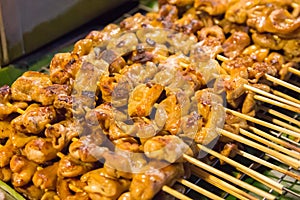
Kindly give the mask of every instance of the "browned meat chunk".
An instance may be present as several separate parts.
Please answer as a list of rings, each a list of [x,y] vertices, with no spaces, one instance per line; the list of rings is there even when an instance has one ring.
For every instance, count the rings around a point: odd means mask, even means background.
[[[25,185],[29,183],[31,180],[37,168],[37,164],[33,162],[26,159],[26,157],[18,155],[14,155],[10,161],[10,167],[13,173],[12,176],[12,184],[15,186],[20,187]]]
[[[134,199],[136,199],[151,200],[155,195],[157,193],[161,190],[162,186],[167,185],[173,185],[175,179],[180,177],[184,175],[183,165],[180,163],[176,164],[172,164],[166,165],[166,163],[162,163],[157,162],[157,163],[149,163],[150,169],[145,172],[147,173],[143,173],[134,175],[129,191],[130,191],[130,196]],[[151,170],[151,166],[154,166],[153,170]],[[163,166],[165,167],[160,167]]]
[[[24,149],[24,153],[28,159],[41,164],[51,160],[57,157],[56,153],[57,155],[58,150],[53,147],[52,144],[51,140],[43,138],[37,138],[32,140],[27,143]]]
[[[249,35],[245,32],[238,31],[238,32],[231,33],[233,34],[223,43],[224,55],[227,56],[229,58],[234,58],[242,53],[245,48],[250,44],[250,39]]]
[[[57,176],[58,162],[55,162],[55,163],[51,165],[41,169],[38,168],[36,172],[35,172],[33,176],[32,181],[35,186],[40,188],[43,190],[55,190],[56,186]]]
[[[56,112],[53,106],[41,107],[40,107],[36,104],[32,104],[26,109],[25,113],[15,118],[11,121],[12,126],[15,131],[18,131],[24,133],[34,134],[38,134],[45,129],[46,125],[49,124],[55,120],[56,116]]]
[[[134,89],[130,95],[130,97],[128,103],[128,112],[129,116],[135,116],[142,117],[149,116],[152,110],[154,103],[156,102],[163,90],[163,88],[161,85],[157,84],[149,85],[142,84],[140,85],[139,85]]]

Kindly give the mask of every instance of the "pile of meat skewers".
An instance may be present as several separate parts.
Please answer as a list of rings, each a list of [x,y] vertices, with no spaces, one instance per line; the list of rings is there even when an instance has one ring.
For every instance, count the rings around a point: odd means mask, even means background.
[[[50,74],[29,71],[25,73],[10,86],[0,87],[0,131],[1,135],[0,160],[0,179],[11,184],[19,192],[29,199],[93,199],[122,200],[153,199],[165,184],[172,186],[177,178],[190,176],[188,165],[182,157],[184,153],[197,158],[199,151],[195,144],[214,144],[218,141],[216,148],[226,156],[230,156],[230,148],[236,148],[234,143],[230,138],[220,137],[215,129],[220,128],[238,134],[241,127],[246,129],[248,125],[245,120],[225,112],[223,107],[227,106],[249,116],[255,116],[255,106],[254,93],[245,89],[244,84],[249,85],[268,92],[272,88],[263,75],[267,74],[284,79],[289,77],[287,68],[293,66],[297,67],[299,60],[300,3],[296,1],[263,0],[259,1],[191,1],[161,0],[159,12],[150,12],[145,15],[138,13],[123,20],[120,25],[110,24],[100,31],[93,31],[83,39],[76,43],[72,52],[56,54],[50,63]],[[221,62],[216,60],[220,54],[228,58]]]

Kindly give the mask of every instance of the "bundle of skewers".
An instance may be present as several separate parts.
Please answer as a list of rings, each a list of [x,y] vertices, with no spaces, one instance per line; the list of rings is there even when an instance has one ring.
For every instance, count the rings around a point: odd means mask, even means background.
[[[158,12],[138,13],[125,19],[119,24],[109,24],[102,30],[93,31],[75,44],[72,52],[56,54],[51,61],[49,74],[27,71],[11,85],[0,87],[0,178],[28,199],[91,199],[112,200],[165,199],[192,199],[185,194],[184,189],[188,188],[212,199],[222,199],[221,197],[188,180],[192,174],[215,186],[239,199],[276,199],[275,195],[253,186],[210,165],[215,158],[223,165],[230,165],[279,194],[289,191],[285,186],[234,160],[238,155],[300,181],[300,149],[299,145],[300,133],[298,115],[300,111],[298,83],[290,82],[292,76],[300,78],[299,63],[300,3],[296,1],[263,0],[259,1],[200,1],[160,0]],[[290,171],[244,151],[245,146],[251,147],[295,170]],[[278,91],[279,86],[288,92]]]

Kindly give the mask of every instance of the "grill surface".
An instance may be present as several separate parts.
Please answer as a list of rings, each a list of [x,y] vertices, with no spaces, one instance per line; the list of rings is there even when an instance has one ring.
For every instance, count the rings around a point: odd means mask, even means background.
[[[33,70],[46,71],[50,60],[56,52],[68,51],[73,43],[84,36],[90,31],[94,29],[100,29],[107,24],[111,22],[118,23],[123,19],[137,12],[145,13],[150,9],[142,5],[136,6],[131,5],[130,10],[119,10],[120,12],[115,13],[115,16],[106,19],[102,25],[97,24],[96,27],[94,22],[81,29],[72,33],[72,37],[69,35],[38,51],[25,58],[23,58],[15,62],[15,66],[19,66],[23,67],[23,70]],[[233,159],[242,164],[263,174],[270,176],[287,187],[282,195],[280,195],[272,190],[270,190],[246,175],[237,171],[236,169],[228,165],[220,165],[219,160],[212,161],[211,165],[231,175],[234,174],[242,180],[269,192],[275,195],[280,199],[300,199],[300,182],[287,176],[269,169],[247,159],[240,156],[237,156]],[[188,180],[226,199],[235,199],[234,197],[227,193],[208,183],[196,176],[193,176]],[[250,147],[244,145],[245,151],[270,162],[288,169],[290,171],[294,170],[291,167],[283,164],[274,158]],[[186,195],[194,199],[207,199],[190,188],[186,188]],[[278,133],[276,137],[293,143],[298,146],[300,146],[299,142],[295,142],[282,133]],[[299,114],[283,111],[275,107],[271,108],[278,110],[298,120],[300,118]],[[296,93],[287,90],[280,87],[277,89],[298,99],[299,99]],[[293,83],[297,84],[300,77],[292,76],[290,80]],[[270,131],[263,127],[258,127],[268,132]],[[293,171],[299,175],[299,171]]]

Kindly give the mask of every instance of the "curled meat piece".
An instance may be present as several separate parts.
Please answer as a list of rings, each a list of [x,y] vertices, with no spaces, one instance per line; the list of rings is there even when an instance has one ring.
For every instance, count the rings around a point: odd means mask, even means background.
[[[33,101],[41,103],[43,105],[51,105],[58,94],[70,94],[71,90],[70,86],[65,85],[53,84],[52,83],[49,76],[38,72],[37,72],[30,71],[26,72],[13,83],[11,89],[12,95],[12,99],[16,101],[26,101],[28,102]]]
[[[50,65],[50,79],[53,83],[60,84],[64,84],[69,83],[71,79],[75,79],[76,74],[78,71],[81,65],[81,61],[79,61],[77,57],[70,53],[57,53],[52,59]]]
[[[121,178],[128,179],[132,179],[133,173],[120,170],[118,170],[109,166],[105,163],[103,167],[104,170],[106,175],[107,175],[113,179],[117,179]]]
[[[163,130],[167,131],[173,135],[175,135],[179,133],[181,121],[182,112],[181,107],[176,96],[177,95],[171,94],[159,104],[165,111],[167,115],[167,116]]]
[[[300,43],[299,39],[291,39],[293,40],[288,40],[283,48],[284,52],[284,54],[288,59],[292,61],[299,62],[300,60]]]
[[[39,188],[38,188],[32,184],[30,184],[20,187],[16,187],[15,185],[14,189],[18,192],[24,195],[25,198],[35,200],[40,200],[42,197],[44,193],[44,191]]]
[[[146,141],[144,145],[144,151],[147,157],[154,159],[160,160],[164,160],[170,163],[178,162],[184,153],[185,154],[193,155],[192,151],[189,147],[183,140],[178,137],[174,135],[166,135],[164,136],[156,136]]]
[[[248,12],[249,12],[247,21],[247,25],[251,27],[256,28],[257,31],[262,32],[268,32],[286,36],[286,37],[296,31],[300,32],[299,31],[300,25],[300,17],[295,18],[289,13],[287,9],[274,6],[274,4],[272,4],[268,6],[262,5],[256,6],[249,10]]]
[[[130,194],[130,192],[126,192],[122,194],[117,200],[132,200],[132,198]]]
[[[182,32],[188,34],[195,33],[199,30],[204,26],[205,26],[204,22],[202,22],[202,19],[198,17],[197,12],[195,8],[191,8],[185,12],[181,18],[175,21],[174,25],[174,29],[180,32]]]
[[[96,169],[96,170],[91,171],[81,176],[80,180],[85,183],[88,184],[83,188],[85,192],[87,192],[90,198],[93,199],[108,199],[115,200],[124,192],[129,189],[130,181],[125,179],[112,179],[105,176],[103,176],[103,174],[100,169]]]
[[[202,121],[203,121],[204,126],[202,127],[198,127],[198,129],[195,135],[194,139],[196,143],[204,144],[208,144],[215,140],[215,139],[219,137],[219,135],[217,131],[217,128],[223,128],[225,117],[225,112],[223,106],[223,101],[221,97],[208,89],[202,89],[204,90],[200,90],[195,93],[195,100],[197,103],[197,108],[198,112],[202,117],[201,121],[198,121],[198,125],[202,125]]]
[[[5,145],[2,146],[1,144],[0,149],[0,166],[1,168],[7,166],[10,162],[10,161],[14,154],[16,149],[15,148],[10,140],[8,140]]]
[[[229,58],[234,58],[242,53],[242,52],[250,43],[250,39],[249,35],[245,32],[238,31],[233,33],[232,34],[222,45],[224,51],[224,55],[228,57]]]
[[[236,153],[235,152],[236,149],[237,151],[238,147],[236,144],[232,143],[228,143],[224,145],[223,149],[220,153],[224,156],[229,157],[234,157]],[[222,160],[220,160],[220,164],[222,165],[226,163]]]
[[[52,125],[46,128],[45,133],[46,138],[51,138],[52,146],[59,151],[63,149],[64,147],[68,145],[72,138],[77,137],[83,132],[83,128],[82,126],[77,120],[73,119],[68,119]]]
[[[36,172],[34,174],[32,178],[32,181],[35,186],[40,188],[43,190],[54,190],[56,189],[57,173],[58,166],[58,162],[56,162],[51,165],[41,169],[38,168]]]
[[[12,184],[17,187],[20,187],[25,185],[29,183],[31,180],[37,168],[37,164],[27,159],[26,158],[26,157],[19,155],[15,155],[11,158],[10,163],[10,167],[13,173],[12,176]]]
[[[13,130],[12,130],[10,138],[12,143],[14,147],[19,148],[23,148],[26,144],[32,140],[37,138],[37,136],[35,135],[29,135]]]
[[[77,54],[79,57],[89,54],[89,53],[92,49],[93,45],[93,40],[88,38],[84,38],[86,39],[82,39],[78,41],[74,44],[74,47],[72,53]]]
[[[60,154],[61,159],[58,166],[57,173],[58,176],[66,177],[70,178],[71,177],[75,177],[83,174],[89,171],[94,167],[92,163],[86,163],[78,160],[72,157],[70,156],[72,155],[67,155],[67,156]]]
[[[243,52],[243,54],[248,55],[249,55],[249,57],[256,61],[262,62],[267,57],[269,53],[269,49],[265,48],[261,48],[260,46],[255,45],[251,45],[247,47],[246,47]]]
[[[130,191],[130,195],[133,199],[137,199],[150,200],[161,190],[162,186],[167,185],[173,185],[176,178],[182,177],[184,173],[184,171],[182,163],[170,164],[166,165],[166,163],[162,163],[157,161],[155,162],[149,163],[149,169],[144,173],[136,174],[133,176],[132,183],[131,183],[129,191]]]
[[[284,39],[277,36],[277,35],[269,33],[262,33],[254,32],[252,35],[252,39],[254,43],[255,44],[260,46],[263,48],[268,48],[272,50],[279,50],[283,49],[283,48],[287,42],[288,41]]]
[[[273,66],[279,71],[283,66],[285,62],[285,58],[283,57],[284,56],[276,52],[271,52],[268,56],[267,58],[266,56],[265,62]]]
[[[248,68],[252,66],[254,62],[252,58],[250,56],[246,55],[241,55],[233,59],[225,61],[221,65],[223,69],[225,69],[228,74],[232,76],[239,76],[243,78],[248,79]]]
[[[52,144],[51,140],[50,140],[46,138],[35,138],[37,139],[33,139],[27,143],[24,149],[24,153],[28,159],[41,164],[53,159],[57,157],[56,155],[58,151],[58,150],[53,147]]]
[[[83,187],[87,185],[86,184],[79,180],[74,178],[68,178],[58,177],[57,182],[56,189],[57,187],[57,192],[56,192],[59,199],[72,200],[76,200],[80,199],[85,200],[90,200],[89,196],[88,195],[85,191],[84,193]]]
[[[224,129],[233,133],[238,134],[239,134],[239,130],[240,128],[247,129],[248,127],[247,121],[244,119],[240,118],[228,113],[226,113]],[[226,138],[222,137],[219,139],[223,142],[228,142],[232,140],[230,138]]]
[[[163,86],[162,86],[158,84],[140,84],[134,89],[130,95],[128,103],[128,112],[129,116],[135,116],[142,117],[149,116],[153,107],[154,104],[157,100],[161,94],[163,90]]]
[[[252,67],[248,69],[249,79],[252,79],[248,81],[252,83],[257,83],[259,79],[265,75],[266,74],[273,75],[271,76],[276,76],[276,75],[278,71],[274,65],[269,63],[263,62],[255,62],[252,66]]]
[[[98,106],[94,109],[87,112],[86,117],[87,123],[93,125],[100,125],[100,126],[103,130],[108,131],[110,126],[112,122],[110,121],[114,120],[114,111],[112,106],[111,103],[104,103]]]
[[[216,81],[215,86],[216,90],[219,91],[225,90],[227,103],[229,103],[232,107],[236,108],[241,104],[243,99],[242,98],[245,92],[244,84],[248,84],[248,80],[239,76],[233,76],[225,75],[221,75],[219,79]]]
[[[228,4],[229,3],[228,0],[195,0],[194,5],[194,7],[198,10],[204,11],[210,14],[211,15],[216,16],[214,15],[219,15],[223,14],[227,10]]]
[[[254,117],[255,116],[255,112],[256,102],[254,98],[255,95],[256,94],[250,91],[249,90],[245,98],[243,103],[241,112],[244,114],[246,114]]]
[[[178,11],[177,7],[169,4],[165,4],[159,9],[158,16],[157,20],[162,22],[164,28],[170,28],[172,27],[174,22],[178,19]]]
[[[38,134],[45,129],[46,125],[51,123],[52,122],[56,119],[56,112],[53,106],[49,106],[41,107],[36,104],[31,104],[25,111],[25,113],[15,118],[11,121],[12,126],[15,131],[19,131],[23,133],[36,134]]]
[[[0,180],[4,182],[7,182],[11,180],[12,172],[10,168],[8,167],[10,166],[5,166],[7,167],[1,167],[0,170]]]
[[[217,25],[213,25],[215,26],[206,27],[202,28],[198,33],[198,38],[200,41],[210,37],[214,39],[215,40],[220,41],[222,44],[225,40],[225,36],[223,31],[222,28]]]
[[[119,26],[115,24],[108,24],[108,25],[104,27],[105,28],[100,31],[92,31],[84,38],[87,39],[91,39],[93,42],[93,46],[102,45],[106,45],[109,40],[116,35],[120,33],[120,29],[121,30]]]
[[[95,162],[100,161],[98,160],[102,158],[102,154],[108,149],[105,147],[100,147],[100,146],[105,140],[105,138],[103,134],[94,134],[96,133],[89,135],[81,137],[77,140],[75,140],[70,144],[69,149],[69,154],[74,158],[83,162]],[[104,150],[101,154],[100,149]]]

